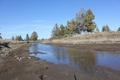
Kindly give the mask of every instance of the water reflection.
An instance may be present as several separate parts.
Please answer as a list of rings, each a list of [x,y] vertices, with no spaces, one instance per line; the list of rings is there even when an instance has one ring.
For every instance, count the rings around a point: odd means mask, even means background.
[[[96,57],[95,52],[89,50],[87,51],[75,49],[70,48],[68,51],[69,51],[70,58],[72,62],[74,62],[75,65],[79,65],[79,67],[83,70],[87,71],[91,71],[92,70],[93,71],[95,67],[96,63]]]
[[[87,51],[85,50],[76,49],[74,48],[60,47],[53,45],[37,44],[33,44],[30,48],[30,53],[33,53],[30,55],[40,58],[42,60],[47,60],[45,61],[51,62],[57,64],[66,64],[70,66],[76,67],[86,71],[93,71],[97,64],[98,65],[103,66],[111,68],[118,70],[120,70],[119,68],[120,66],[120,54],[117,54],[117,57],[116,54],[108,52],[104,53],[106,52],[96,52],[88,50]],[[114,63],[116,62],[117,64]]]
[[[31,53],[37,54],[39,51],[39,46],[38,48],[39,44],[35,43],[33,44],[32,45],[30,49],[32,50],[30,50],[31,52],[29,53],[33,54]]]
[[[59,47],[48,45],[38,44],[40,45],[37,44],[33,44],[30,48],[30,53],[34,53],[30,55],[33,55],[40,58],[40,59],[55,63],[56,64],[61,64],[59,63],[68,64],[69,63],[68,56],[69,55],[65,52],[67,52],[65,48]],[[44,52],[46,54],[41,54],[41,52]],[[39,54],[33,54],[37,52]],[[36,48],[35,46],[36,45]]]
[[[99,65],[107,67],[118,70],[120,71],[120,52],[116,53],[117,52],[102,52],[102,54],[99,50],[96,54],[97,56],[96,62],[97,61],[96,65]]]

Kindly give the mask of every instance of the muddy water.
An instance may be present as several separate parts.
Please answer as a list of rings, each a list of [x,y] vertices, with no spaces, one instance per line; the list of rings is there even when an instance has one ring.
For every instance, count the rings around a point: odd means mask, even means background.
[[[30,50],[30,55],[33,56],[34,56],[40,59],[40,60],[44,60],[55,64],[62,64],[70,66],[74,68],[78,68],[86,70],[91,70],[95,68],[96,66],[100,66],[111,69],[115,70],[120,71],[120,52],[115,53],[117,52],[101,51],[95,51],[85,50],[77,49],[73,47],[73,48],[64,47],[60,47],[55,45],[49,45],[43,44],[36,43],[32,44],[29,50]]]

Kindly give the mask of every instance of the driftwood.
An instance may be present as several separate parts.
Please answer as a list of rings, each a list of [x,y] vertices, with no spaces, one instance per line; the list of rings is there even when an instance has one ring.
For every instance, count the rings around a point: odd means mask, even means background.
[[[74,74],[74,80],[78,80],[76,74]]]
[[[9,46],[9,42],[3,42],[1,43],[0,44],[0,49],[5,48],[11,48]]]

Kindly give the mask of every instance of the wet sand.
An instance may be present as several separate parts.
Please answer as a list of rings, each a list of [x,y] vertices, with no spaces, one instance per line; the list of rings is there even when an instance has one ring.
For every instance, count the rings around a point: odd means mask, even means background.
[[[29,45],[25,44],[23,45],[22,45],[18,48],[12,51],[5,57],[0,57],[0,80],[75,80],[77,77],[77,80],[120,80],[120,71],[117,71],[102,67],[103,66],[97,66],[92,72],[86,69],[86,71],[82,70],[74,69],[72,67],[65,65],[61,65],[49,63],[45,61],[34,59],[29,56],[29,51],[28,49]],[[116,50],[120,50],[118,49],[120,45],[93,45],[95,46],[87,45],[81,45],[83,46],[78,46],[75,48],[80,48],[93,49],[98,50],[96,49],[103,50],[101,49],[109,50],[107,49],[111,50],[112,49],[116,51]],[[66,46],[70,47],[74,47],[77,45],[63,45]],[[105,47],[104,49],[102,48]],[[63,46],[62,44],[61,46]]]

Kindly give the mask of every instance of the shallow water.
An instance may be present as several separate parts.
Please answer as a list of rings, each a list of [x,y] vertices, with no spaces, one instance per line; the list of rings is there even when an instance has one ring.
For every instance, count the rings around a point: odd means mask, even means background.
[[[44,44],[34,43],[34,45],[33,43],[29,49],[30,51],[30,55],[33,56],[34,56],[42,60],[45,60],[52,63],[57,64],[63,64],[77,68],[80,68],[86,70],[91,70],[95,68],[97,66],[101,66],[112,69],[119,71],[120,71],[120,53],[111,52],[105,51],[90,51],[77,49],[75,48],[61,47],[54,45],[48,45]]]

